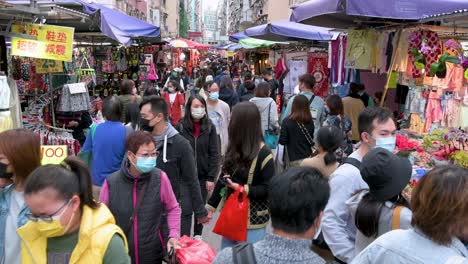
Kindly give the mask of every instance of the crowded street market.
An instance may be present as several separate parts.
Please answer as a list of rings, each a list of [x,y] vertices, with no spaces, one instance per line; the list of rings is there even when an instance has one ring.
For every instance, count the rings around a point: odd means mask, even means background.
[[[0,0],[0,264],[66,264],[70,263],[139,264],[153,263],[184,264],[327,264],[427,264],[468,264],[468,0],[168,0]]]

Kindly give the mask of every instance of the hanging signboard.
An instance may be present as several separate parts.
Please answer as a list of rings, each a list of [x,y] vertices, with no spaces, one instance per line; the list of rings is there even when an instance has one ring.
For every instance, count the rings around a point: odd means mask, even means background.
[[[12,37],[12,55],[53,60],[64,61],[70,62],[72,59],[73,39],[74,35],[74,28],[48,25],[28,24],[14,24],[12,27],[12,32],[17,33],[23,33],[37,37],[37,40],[34,40]]]
[[[40,74],[53,73],[59,73],[63,72],[63,65],[62,61],[51,60],[43,59],[35,59],[36,71],[36,73]]]

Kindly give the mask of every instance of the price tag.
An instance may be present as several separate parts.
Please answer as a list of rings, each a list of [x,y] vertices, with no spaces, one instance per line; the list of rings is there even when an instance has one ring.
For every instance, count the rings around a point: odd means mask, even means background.
[[[41,150],[42,158],[41,163],[42,165],[53,164],[60,164],[67,156],[67,146],[65,145],[53,146],[44,145],[46,146],[41,146]]]
[[[62,61],[51,60],[43,59],[35,59],[36,71],[36,72],[40,74],[51,73],[63,72],[63,65]]]
[[[71,94],[84,93],[87,91],[86,88],[85,83],[74,83],[72,84],[68,84],[68,88],[69,88]]]

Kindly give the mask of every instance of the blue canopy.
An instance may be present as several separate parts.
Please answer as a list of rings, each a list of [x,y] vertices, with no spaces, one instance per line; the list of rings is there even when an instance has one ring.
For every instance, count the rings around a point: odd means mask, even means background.
[[[80,0],[76,0],[83,5],[83,12],[90,14],[100,13],[100,29],[103,34],[125,45],[132,45],[132,38],[156,38],[160,36],[160,28],[138,19],[127,15],[121,12],[93,2],[89,3]]]
[[[456,10],[465,9],[468,5],[467,0],[387,0],[383,1],[375,0],[311,0],[292,8],[292,14],[290,20],[296,22],[312,25],[336,28],[346,28],[353,27],[360,24],[370,26],[374,23],[381,23],[389,20],[396,20],[392,22],[401,22],[407,20],[411,20],[416,21],[426,16],[442,13],[451,12]]]
[[[332,39],[333,36],[334,35],[328,32],[333,29],[329,28],[317,27],[298,23],[287,20],[280,21],[253,27],[245,30],[245,34],[250,37],[254,37],[254,38],[272,41],[291,41],[304,39],[307,40],[328,41]]]
[[[229,40],[233,42],[237,43],[242,39],[248,38],[248,36],[243,32],[239,32],[229,36]]]

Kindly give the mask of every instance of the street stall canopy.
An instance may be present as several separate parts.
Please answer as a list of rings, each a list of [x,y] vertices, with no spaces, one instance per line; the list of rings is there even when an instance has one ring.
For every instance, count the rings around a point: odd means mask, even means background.
[[[275,44],[289,44],[286,42],[282,42],[270,41],[253,38],[244,38],[239,41],[239,44],[249,48],[254,48],[267,47],[271,46]]]
[[[132,38],[140,37],[151,38],[156,38],[160,36],[160,29],[156,26],[127,15],[121,12],[93,2],[89,3],[77,0],[82,3],[84,12],[91,15],[100,12],[100,28],[102,33],[111,38],[125,45],[132,45]]]
[[[169,42],[169,45],[174,48],[182,48],[201,49],[207,49],[212,48],[210,47],[212,46],[200,43],[191,40],[180,38],[176,38],[178,39],[174,39]]]
[[[249,37],[244,33],[246,32],[239,32],[229,36],[229,40],[232,42],[238,43],[241,39],[244,39]]]
[[[330,33],[331,28],[326,28],[307,25],[294,22],[287,20],[281,20],[283,21],[274,22],[249,28],[245,30],[245,34],[250,37],[253,37],[259,39],[273,41],[295,41],[303,39],[305,40],[328,41],[332,39],[333,35],[334,34]]]
[[[290,20],[296,22],[318,26],[337,28],[348,28],[360,25],[370,26],[388,23],[400,23],[404,21],[417,21],[423,17],[435,14],[450,12],[467,8],[467,0],[386,0],[385,2],[373,0],[311,0],[293,8]]]

